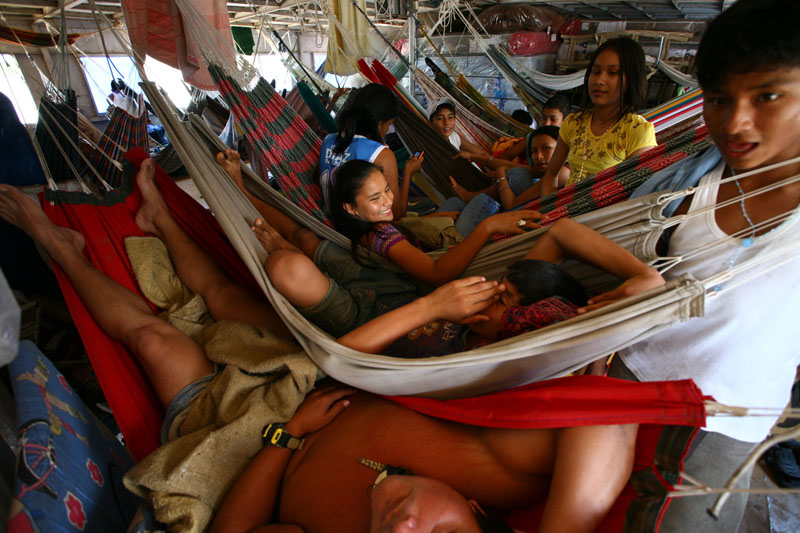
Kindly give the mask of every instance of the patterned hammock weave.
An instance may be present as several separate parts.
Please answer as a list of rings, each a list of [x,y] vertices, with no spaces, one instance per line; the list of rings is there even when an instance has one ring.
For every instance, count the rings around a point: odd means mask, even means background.
[[[296,85],[299,93],[306,105],[325,130],[329,133],[334,133],[338,131],[338,126],[336,121],[327,110],[320,99],[306,82],[298,80]]]
[[[504,134],[519,137],[524,136],[527,132],[513,127],[508,123],[491,114],[480,105],[472,100],[453,82],[451,78],[429,59],[425,62],[434,71],[434,78],[437,83],[447,91],[452,98],[468,109],[482,120],[501,130]]]
[[[120,169],[111,163],[113,161],[120,161],[122,154],[128,150],[135,147],[142,148],[145,152],[149,152],[149,143],[147,129],[147,112],[143,111],[140,117],[135,117],[118,107],[114,106],[110,114],[109,121],[99,142],[98,147],[91,156],[90,162],[100,175],[105,177],[106,182],[114,188],[120,187],[122,173]],[[143,100],[140,95],[139,100],[140,110],[144,107]],[[90,173],[90,178],[94,175]]]
[[[655,173],[691,155],[699,152],[711,146],[706,126],[696,129],[596,174],[589,178],[563,188],[554,193],[525,205],[523,209],[535,209],[546,215],[545,224],[565,216],[572,217],[613,204],[628,198],[634,190]]]
[[[62,99],[54,99],[46,94],[41,98],[39,105],[39,117],[34,136],[41,149],[42,165],[46,166],[55,181],[60,181],[76,177],[73,169],[77,169],[80,159],[77,151],[78,141],[77,113],[76,98],[74,91],[67,89]]]
[[[322,203],[320,189],[316,179],[316,169],[322,142],[287,102],[261,77],[251,91],[246,91],[220,68],[209,63],[208,70],[248,139],[252,143],[262,168],[268,169],[291,200],[305,211],[323,222],[331,224],[320,207]]]

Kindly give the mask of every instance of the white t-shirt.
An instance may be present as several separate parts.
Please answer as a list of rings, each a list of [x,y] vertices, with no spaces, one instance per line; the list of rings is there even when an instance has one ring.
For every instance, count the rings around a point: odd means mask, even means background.
[[[455,131],[453,131],[448,138],[449,142],[457,149],[455,150],[460,150],[461,148],[461,138],[459,134]]]
[[[758,275],[734,287],[742,279],[736,277],[717,286],[717,292],[707,299],[704,317],[692,319],[619,352],[623,362],[642,381],[693,379],[704,393],[724,404],[747,407],[768,407],[781,409],[788,403],[796,369],[800,361],[800,318],[797,311],[800,301],[800,252],[796,247],[766,260],[760,267]],[[700,281],[756,257],[764,257],[800,235],[800,210],[795,209],[794,215],[770,232],[750,239],[739,239],[728,236],[717,226],[713,210],[688,219],[677,227],[670,241],[668,256],[681,256],[722,238],[722,246],[682,262],[667,273],[667,277],[689,273]],[[778,416],[749,417],[708,416],[706,429],[746,442],[760,442],[766,437]],[[720,180],[724,167],[723,162],[701,179],[700,184],[715,183],[711,187],[698,189],[687,215],[715,204]]]

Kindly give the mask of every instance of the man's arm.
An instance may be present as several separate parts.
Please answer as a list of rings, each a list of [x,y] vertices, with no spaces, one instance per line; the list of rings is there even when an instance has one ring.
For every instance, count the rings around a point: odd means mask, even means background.
[[[380,353],[393,342],[416,328],[440,319],[464,324],[480,322],[489,319],[484,315],[478,313],[496,301],[504,287],[495,281],[486,281],[485,278],[475,276],[453,281],[441,286],[431,293],[410,303],[386,313],[372,320],[339,338],[338,342],[347,347],[367,353]]]
[[[619,245],[588,227],[567,218],[562,218],[552,225],[547,232],[543,234],[523,259],[536,259],[558,264],[567,258],[572,258],[601,269],[625,281],[616,289],[590,299],[587,307],[582,308],[583,312],[598,308],[618,300],[664,284],[664,280],[656,270],[646,265]]]
[[[209,529],[210,533],[220,532],[231,533],[242,531],[251,531],[270,522],[274,515],[280,484],[293,450],[267,445],[259,452],[237,480],[227,495],[216,515]],[[346,397],[355,393],[355,389],[340,387],[331,387],[311,392],[285,427],[286,431],[296,438],[300,438],[309,433],[317,431],[329,423],[350,404]],[[263,531],[280,531],[273,528],[264,528]],[[292,531],[291,526],[284,526],[284,531]]]

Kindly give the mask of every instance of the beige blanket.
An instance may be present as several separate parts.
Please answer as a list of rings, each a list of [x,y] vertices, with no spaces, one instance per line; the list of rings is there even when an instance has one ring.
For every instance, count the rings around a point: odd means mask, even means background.
[[[296,343],[279,339],[264,329],[237,322],[223,321],[212,323],[201,297],[189,293],[176,276],[165,247],[158,238],[126,238],[126,248],[139,284],[145,295],[159,307],[169,309],[161,316],[203,345],[209,358],[218,364],[219,372],[211,382],[174,422],[170,429],[170,441],[148,456],[126,475],[125,483],[128,488],[152,504],[157,519],[175,531],[204,531],[230,486],[261,447],[261,430],[266,423],[288,420],[322,373]]]

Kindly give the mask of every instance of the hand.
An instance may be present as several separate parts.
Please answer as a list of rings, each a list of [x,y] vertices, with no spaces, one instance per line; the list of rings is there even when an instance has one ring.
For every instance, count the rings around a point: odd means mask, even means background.
[[[486,224],[486,228],[490,235],[499,234],[518,234],[525,233],[526,230],[539,228],[541,225],[533,221],[543,219],[543,215],[537,211],[531,210],[517,210],[500,213],[492,216],[484,220],[481,224]],[[520,221],[524,221],[525,225],[520,225]]]
[[[424,151],[418,156],[411,156],[406,163],[404,172],[406,176],[410,176],[418,172],[421,168],[424,161]]]
[[[340,386],[332,386],[323,389],[312,391],[305,399],[286,426],[287,431],[293,436],[298,438],[321,429],[329,423],[351,403],[344,397],[357,393],[356,389]]]
[[[475,155],[470,152],[464,151],[459,151],[457,155],[453,156],[452,159],[454,159],[459,158],[464,159],[469,162],[473,162],[473,156]]]
[[[424,298],[427,304],[431,306],[432,313],[435,318],[461,324],[471,324],[488,320],[489,316],[477,314],[494,303],[505,289],[506,286],[495,281],[486,281],[484,277],[474,276],[453,281],[441,286]]]
[[[599,295],[588,300],[587,305],[578,309],[578,314],[583,314],[593,310],[601,308],[615,302],[662,285],[666,282],[655,269],[647,268],[646,271],[630,278],[614,290]]]

